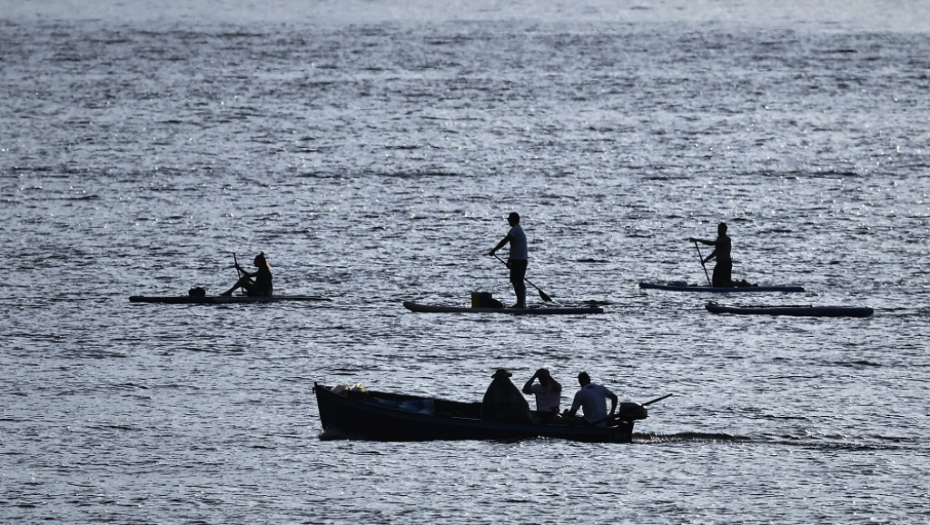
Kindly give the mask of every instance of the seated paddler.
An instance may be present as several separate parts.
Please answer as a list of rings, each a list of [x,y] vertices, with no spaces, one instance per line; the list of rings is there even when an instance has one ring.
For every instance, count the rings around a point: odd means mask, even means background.
[[[267,260],[264,251],[256,256],[253,262],[257,269],[254,273],[249,273],[239,265],[236,260],[234,266],[241,276],[234,285],[228,290],[220,295],[224,296],[231,296],[233,291],[240,288],[244,291],[245,295],[252,296],[272,296],[273,292],[272,275],[270,269],[270,265]]]

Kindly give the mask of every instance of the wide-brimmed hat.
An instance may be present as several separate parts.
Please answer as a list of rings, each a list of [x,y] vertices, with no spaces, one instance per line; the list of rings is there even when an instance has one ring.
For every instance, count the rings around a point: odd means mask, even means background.
[[[508,370],[501,368],[496,371],[494,375],[492,375],[492,378],[505,377],[510,377],[513,375]]]

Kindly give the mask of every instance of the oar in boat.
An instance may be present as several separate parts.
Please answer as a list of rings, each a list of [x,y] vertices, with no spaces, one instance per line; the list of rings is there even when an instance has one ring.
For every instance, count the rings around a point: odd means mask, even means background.
[[[553,302],[553,299],[528,279],[524,277],[525,281],[536,289],[539,293],[540,298],[545,302]],[[495,254],[494,253],[494,257],[496,258],[505,265],[508,265],[505,261]]]
[[[695,240],[694,244],[696,249],[699,255],[699,260],[704,270],[705,276],[707,280],[709,286],[713,286],[711,282],[711,280],[708,274],[704,260],[699,248],[698,244]]]

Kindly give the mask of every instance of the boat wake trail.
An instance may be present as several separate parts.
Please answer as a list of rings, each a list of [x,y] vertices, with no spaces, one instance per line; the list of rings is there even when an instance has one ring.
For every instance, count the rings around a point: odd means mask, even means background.
[[[671,434],[639,433],[634,433],[633,438],[633,443],[670,443],[693,442],[711,443],[714,442],[751,442],[752,438],[741,436],[735,436],[731,434],[722,433],[683,432]]]

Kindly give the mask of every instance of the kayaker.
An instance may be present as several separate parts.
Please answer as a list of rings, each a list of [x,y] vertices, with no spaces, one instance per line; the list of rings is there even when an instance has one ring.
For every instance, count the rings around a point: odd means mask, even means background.
[[[526,286],[524,281],[528,264],[528,253],[526,236],[520,224],[520,217],[518,213],[512,211],[507,218],[511,227],[508,233],[487,255],[494,256],[497,251],[509,243],[510,247],[507,266],[510,270],[510,278],[516,297],[517,302],[512,308],[526,308]]]
[[[701,261],[705,263],[716,257],[716,263],[713,270],[712,283],[713,287],[733,287],[732,276],[731,240],[727,233],[728,225],[724,222],[720,222],[717,227],[717,238],[714,240],[710,240],[694,238],[689,238],[689,242],[700,243],[707,245],[714,246],[714,250],[705,258]]]
[[[220,295],[224,296],[231,296],[233,291],[241,287],[247,296],[272,296],[273,292],[272,275],[270,271],[270,264],[268,263],[264,252],[256,256],[253,262],[257,269],[255,273],[250,273],[245,270],[235,261],[234,267],[240,272],[240,278],[230,289]]]
[[[535,394],[537,412],[546,419],[559,414],[561,397],[562,386],[556,380],[552,378],[549,371],[544,368],[540,368],[525,384],[522,389],[523,393],[528,395]],[[535,383],[538,378],[539,382]]]
[[[584,413],[584,423],[600,427],[606,426],[609,418],[614,416],[618,402],[617,396],[603,385],[592,383],[589,375],[585,371],[578,374],[578,380],[581,387],[575,396],[571,408],[564,413],[568,416],[574,416],[580,407]],[[606,408],[606,399],[610,399],[611,405],[609,415]]]

